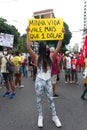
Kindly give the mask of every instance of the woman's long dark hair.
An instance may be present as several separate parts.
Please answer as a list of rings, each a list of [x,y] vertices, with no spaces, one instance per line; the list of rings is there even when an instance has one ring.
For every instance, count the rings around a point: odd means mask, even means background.
[[[51,67],[50,52],[50,50],[46,48],[46,44],[42,42],[39,43],[38,55],[39,53],[38,66],[41,66],[42,64],[42,68],[45,73],[47,70],[47,66],[50,66]]]

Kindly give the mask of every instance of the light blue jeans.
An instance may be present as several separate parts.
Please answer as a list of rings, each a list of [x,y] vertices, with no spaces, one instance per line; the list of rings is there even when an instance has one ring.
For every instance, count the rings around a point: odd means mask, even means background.
[[[42,113],[42,101],[43,93],[45,93],[48,99],[48,100],[52,114],[52,116],[55,116],[56,114],[55,106],[52,95],[52,86],[51,79],[46,81],[37,77],[35,83],[35,88],[37,100],[37,110],[39,114],[39,116],[40,116],[44,115]]]

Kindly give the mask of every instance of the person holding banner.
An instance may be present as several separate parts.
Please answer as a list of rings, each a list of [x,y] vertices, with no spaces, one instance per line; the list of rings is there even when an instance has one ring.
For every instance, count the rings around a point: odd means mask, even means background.
[[[52,90],[51,75],[51,69],[52,63],[54,60],[59,51],[62,44],[62,40],[58,41],[58,43],[53,55],[50,58],[50,50],[46,49],[46,44],[44,42],[40,42],[39,45],[38,51],[38,55],[36,54],[35,54],[30,45],[30,39],[29,35],[30,27],[28,26],[26,30],[27,34],[26,44],[27,50],[30,55],[34,61],[34,62],[37,66],[37,74],[35,82],[35,89],[37,101],[37,105],[38,117],[38,127],[43,127],[43,120],[42,105],[42,101],[43,93],[45,93],[48,99],[49,105],[50,103],[50,107],[52,114],[52,119],[55,124],[57,127],[61,127],[62,125],[57,115],[54,102],[53,99]],[[64,34],[64,29],[62,31]]]

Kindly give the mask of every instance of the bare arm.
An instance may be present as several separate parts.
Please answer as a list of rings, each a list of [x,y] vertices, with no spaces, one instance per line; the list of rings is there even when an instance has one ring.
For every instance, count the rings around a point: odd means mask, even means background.
[[[7,56],[5,56],[5,58],[9,64],[14,66],[14,64],[13,59],[7,58]]]
[[[37,56],[31,48],[30,44],[30,40],[28,35],[29,29],[29,28],[28,26],[26,30],[27,32],[26,44],[27,50],[28,52],[34,61],[36,61],[38,56]]]
[[[1,64],[1,59],[2,57],[0,55],[0,66]]]
[[[52,62],[53,62],[59,51],[61,47],[62,43],[62,41],[58,41],[57,46],[52,56],[51,57]]]
[[[0,71],[1,69],[1,62],[2,56],[0,56]]]
[[[53,62],[59,51],[62,45],[62,40],[59,40],[57,44],[57,46],[52,56],[50,57],[52,62]],[[62,30],[63,33],[65,33],[64,27]]]

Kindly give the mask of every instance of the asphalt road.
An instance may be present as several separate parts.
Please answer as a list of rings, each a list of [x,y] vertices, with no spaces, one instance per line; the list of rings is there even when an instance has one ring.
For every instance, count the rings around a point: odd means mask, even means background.
[[[64,79],[64,74],[63,70],[60,77],[60,81],[57,82],[56,91],[59,95],[60,96],[56,99],[54,99],[55,104],[57,113],[62,123],[62,128],[57,128],[51,119],[51,113],[47,99],[44,94],[43,104],[44,126],[42,129],[45,130],[55,130],[59,129],[64,130],[87,130],[87,101],[81,100],[81,95],[84,89],[82,80],[83,80],[81,73],[78,74],[79,80],[79,85],[73,84],[65,84]],[[18,88],[16,88],[16,97],[13,99],[9,99],[9,97],[3,98],[2,96],[5,91],[5,87],[2,86],[1,90],[0,88],[0,130],[37,130],[41,129],[37,127],[37,115],[36,102],[36,98],[34,88],[34,82],[31,77],[25,78],[24,76],[22,79],[22,83],[23,83],[25,87],[20,89]]]

